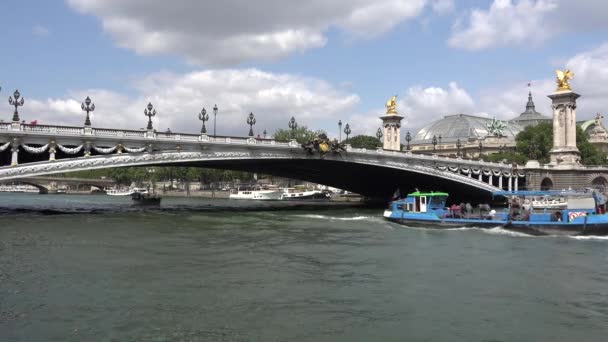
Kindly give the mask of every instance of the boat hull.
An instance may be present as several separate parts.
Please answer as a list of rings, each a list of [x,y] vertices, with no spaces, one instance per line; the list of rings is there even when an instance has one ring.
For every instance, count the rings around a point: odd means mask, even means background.
[[[608,235],[608,218],[603,218],[607,221],[592,220],[573,223],[571,222],[542,222],[520,221],[488,220],[477,218],[439,218],[433,215],[415,214],[410,214],[404,213],[404,215],[394,214],[387,211],[384,216],[389,221],[400,224],[409,226],[438,229],[470,227],[481,228],[494,228],[499,227],[509,230],[537,236],[548,235]]]

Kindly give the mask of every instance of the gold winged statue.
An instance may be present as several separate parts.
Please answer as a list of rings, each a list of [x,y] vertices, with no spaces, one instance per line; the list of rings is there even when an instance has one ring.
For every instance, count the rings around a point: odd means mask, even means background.
[[[570,86],[568,82],[568,81],[572,79],[574,75],[568,68],[565,72],[560,70],[555,71],[557,76],[556,80],[557,84],[557,91],[566,90],[571,90]]]
[[[397,95],[393,96],[386,102],[386,114],[398,114],[396,108],[396,101]]]

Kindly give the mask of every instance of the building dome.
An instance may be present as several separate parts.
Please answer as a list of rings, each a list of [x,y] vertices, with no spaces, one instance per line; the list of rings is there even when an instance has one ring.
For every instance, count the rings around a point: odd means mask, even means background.
[[[531,92],[529,92],[528,101],[526,105],[526,110],[517,117],[509,121],[512,123],[513,122],[524,128],[529,126],[533,126],[537,125],[542,122],[551,122],[553,118],[547,117],[536,111],[534,102],[533,101]]]
[[[420,144],[431,143],[434,136],[441,140],[441,143],[451,142],[455,142],[459,139],[463,141],[478,139],[482,139],[492,134],[488,130],[488,124],[492,122],[492,118],[483,117],[464,114],[458,114],[454,115],[449,115],[428,125],[420,130],[413,139],[412,144]],[[506,127],[502,133],[502,136],[514,141],[516,135],[523,129],[517,123],[507,122]]]

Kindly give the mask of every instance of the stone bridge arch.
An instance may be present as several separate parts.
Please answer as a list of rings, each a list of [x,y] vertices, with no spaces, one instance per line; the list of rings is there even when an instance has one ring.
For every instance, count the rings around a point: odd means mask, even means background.
[[[192,166],[247,171],[310,181],[337,187],[377,198],[388,198],[397,187],[404,193],[418,188],[422,189],[447,191],[455,198],[489,198],[491,192],[499,189],[472,176],[472,172],[463,170],[475,169],[469,165],[461,168],[444,163],[448,161],[435,158],[415,156],[404,157],[405,153],[397,159],[393,154],[348,152],[341,155],[329,154],[322,158],[318,155],[308,155],[299,149],[269,152],[259,151],[227,151],[223,152],[203,151],[194,152],[170,151],[162,151],[151,153],[133,153],[115,154],[22,164],[16,166],[0,168],[0,181],[5,180],[75,171],[116,167],[141,166]],[[506,171],[490,171],[489,174],[501,174]],[[474,163],[470,161],[450,161],[454,163]],[[477,170],[481,170],[481,166],[477,166]]]

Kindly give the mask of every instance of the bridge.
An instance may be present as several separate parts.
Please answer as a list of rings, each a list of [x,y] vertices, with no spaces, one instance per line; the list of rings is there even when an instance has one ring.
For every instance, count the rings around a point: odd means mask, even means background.
[[[279,141],[271,139],[247,137],[211,136],[204,134],[170,133],[159,133],[152,130],[129,130],[66,126],[36,125],[14,122],[0,124],[0,182],[53,174],[95,169],[137,166],[191,166],[254,172],[314,182],[340,188],[376,198],[388,198],[398,187],[403,192],[415,189],[438,190],[447,191],[458,197],[465,194],[467,198],[487,198],[490,192],[500,189],[515,190],[525,185],[525,175],[521,169],[507,164],[416,154],[409,152],[358,149],[347,145],[346,152],[311,155],[303,150],[296,141]]]
[[[89,186],[101,189],[112,187],[115,184],[113,180],[109,179],[76,178],[71,177],[36,176],[38,177],[24,177],[16,179],[12,179],[12,181],[33,186],[37,188],[41,194],[45,194],[56,191],[63,186],[74,186],[78,187],[83,186]]]

